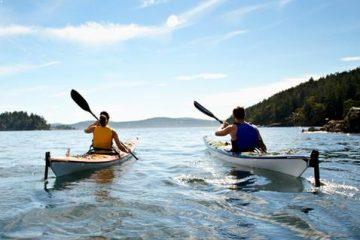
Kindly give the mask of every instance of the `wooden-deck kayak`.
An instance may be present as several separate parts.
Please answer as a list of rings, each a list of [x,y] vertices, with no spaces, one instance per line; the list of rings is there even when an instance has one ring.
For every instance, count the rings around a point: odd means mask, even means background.
[[[132,155],[128,153],[122,152],[118,155],[114,155],[94,153],[87,153],[83,155],[75,156],[51,157],[49,151],[46,155],[47,166],[50,167],[56,176],[57,177],[63,176],[83,171],[100,169],[108,167],[112,165],[117,164],[123,163],[130,159]],[[132,151],[134,151],[138,141],[137,137],[136,139],[126,141],[124,144]],[[44,170],[47,171],[47,169]]]
[[[229,148],[230,146],[227,147],[225,143],[220,141],[216,141],[205,135],[204,140],[205,144],[210,154],[210,155],[227,162],[234,164],[251,168],[265,169],[278,172],[296,177],[300,177],[308,167],[313,167],[317,164],[318,168],[318,160],[316,154],[312,154],[312,157],[306,156],[284,155],[280,155],[262,154],[254,152],[246,152],[238,154],[231,152]]]

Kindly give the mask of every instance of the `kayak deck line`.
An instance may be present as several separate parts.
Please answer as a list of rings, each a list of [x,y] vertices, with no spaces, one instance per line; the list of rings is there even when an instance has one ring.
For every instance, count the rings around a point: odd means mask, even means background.
[[[122,153],[119,155],[115,155],[97,154],[90,154],[92,155],[109,156],[109,157],[103,157],[102,159],[94,159],[86,158],[91,155],[84,155],[83,155],[85,159],[81,159],[82,156],[76,157],[61,157],[51,158],[50,156],[50,162],[64,162],[85,163],[94,164],[98,163],[114,161],[118,160],[118,159],[126,156],[128,154],[122,154]],[[111,157],[110,159],[110,155]]]
[[[59,159],[52,159],[50,156],[50,163],[58,162],[60,163],[64,162],[62,163],[77,163],[90,164],[94,164],[108,162],[117,161],[120,159],[118,158],[110,160],[106,160],[100,161],[99,160],[91,162],[92,161],[86,160],[69,160],[63,159],[65,160]]]
[[[48,175],[48,168],[50,168],[54,173],[56,177],[59,177],[82,171],[90,170],[94,170],[104,168],[116,164],[123,163],[132,158],[132,155],[129,153],[121,152],[117,155],[111,154],[87,153],[82,155],[74,156],[51,157],[50,152],[46,152],[45,157],[45,167],[44,180],[47,181]],[[138,138],[127,141],[125,144],[133,152],[138,142]]]
[[[234,153],[226,149],[227,144],[223,144],[223,142],[211,140],[209,136],[205,136],[203,139],[210,155],[227,162],[238,165],[253,168],[264,169],[278,172],[289,175],[295,177],[299,177],[305,172],[307,168],[312,167],[314,168],[315,187],[319,187],[320,185],[319,156],[319,152],[315,150],[312,151],[310,156],[296,155],[262,155],[254,152]]]

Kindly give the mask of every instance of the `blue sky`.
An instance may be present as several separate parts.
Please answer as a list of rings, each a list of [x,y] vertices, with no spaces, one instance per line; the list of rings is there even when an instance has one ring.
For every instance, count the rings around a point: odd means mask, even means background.
[[[2,92],[0,96],[0,112],[18,110],[24,110],[42,115],[50,122],[69,123],[91,119],[89,115],[78,108],[72,101],[69,95],[71,89],[75,89],[85,96],[94,111],[108,110],[115,121],[133,120],[159,116],[206,118],[191,106],[196,99],[222,118],[227,117],[234,106],[249,106],[279,91],[308,80],[311,76],[315,78],[334,72],[352,69],[360,65],[360,0],[275,0],[271,1],[243,0],[138,0],[124,1],[66,0],[44,1],[0,0],[0,84]]]

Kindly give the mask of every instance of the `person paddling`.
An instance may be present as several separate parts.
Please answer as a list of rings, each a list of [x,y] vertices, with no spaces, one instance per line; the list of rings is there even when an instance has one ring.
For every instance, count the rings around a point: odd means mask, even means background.
[[[113,149],[112,145],[114,140],[118,149],[124,152],[128,152],[128,150],[121,144],[117,133],[113,129],[108,126],[110,116],[109,115],[106,111],[104,111],[100,113],[99,121],[97,121],[89,126],[85,129],[85,133],[93,133],[93,140],[92,147],[93,147],[95,151],[112,151]]]
[[[266,152],[267,149],[257,128],[253,125],[245,122],[245,112],[244,108],[240,107],[236,107],[233,111],[234,124],[229,124],[226,122],[223,123],[215,133],[216,136],[222,136],[231,135],[232,151],[233,152],[237,153],[242,152],[254,151],[255,149],[259,149],[263,152]]]

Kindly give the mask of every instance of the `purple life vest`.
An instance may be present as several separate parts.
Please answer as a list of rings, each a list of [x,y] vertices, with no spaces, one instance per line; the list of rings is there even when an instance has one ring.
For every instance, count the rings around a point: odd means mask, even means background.
[[[233,142],[233,151],[236,152],[253,151],[258,145],[259,139],[258,132],[256,127],[248,123],[242,123],[240,124],[236,124],[237,128],[237,132],[236,134],[237,140]]]

